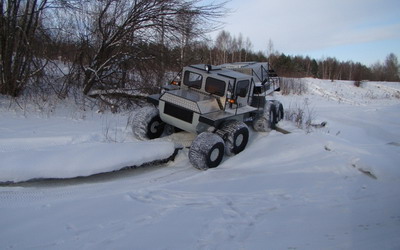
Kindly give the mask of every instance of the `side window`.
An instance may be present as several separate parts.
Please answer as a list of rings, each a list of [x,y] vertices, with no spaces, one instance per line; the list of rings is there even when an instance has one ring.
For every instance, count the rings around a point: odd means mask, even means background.
[[[202,84],[202,75],[189,71],[185,71],[184,75],[184,79],[183,81],[184,85],[198,89],[200,89]]]
[[[208,93],[220,96],[224,96],[225,94],[226,83],[224,81],[210,77],[209,76],[206,80],[205,89]]]
[[[243,81],[238,81],[237,83],[235,95],[239,96],[240,97],[246,97],[248,91],[249,85],[249,81],[247,80],[241,80]]]

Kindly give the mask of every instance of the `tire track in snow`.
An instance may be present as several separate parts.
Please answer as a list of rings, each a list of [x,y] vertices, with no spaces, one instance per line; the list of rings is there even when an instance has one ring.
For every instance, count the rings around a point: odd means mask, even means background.
[[[31,206],[36,203],[41,204],[51,201],[56,200],[64,200],[73,198],[76,193],[71,190],[64,189],[48,190],[41,189],[39,190],[27,190],[23,188],[9,188],[11,189],[6,188],[5,190],[0,190],[0,208],[20,207]]]
[[[212,206],[223,209],[217,213],[215,217],[209,219],[204,222],[202,232],[197,243],[196,249],[217,249],[224,248],[239,249],[246,249],[246,243],[254,232],[258,224],[262,222],[265,218],[275,211],[280,207],[282,202],[290,202],[285,193],[271,191],[270,193],[254,193],[248,194],[228,195],[220,194],[215,197],[217,200]],[[215,245],[216,241],[224,245]]]

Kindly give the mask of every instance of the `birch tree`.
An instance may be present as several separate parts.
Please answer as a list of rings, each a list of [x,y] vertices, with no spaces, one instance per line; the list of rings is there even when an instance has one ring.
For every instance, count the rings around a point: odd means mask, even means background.
[[[218,64],[222,64],[227,63],[227,56],[231,41],[232,38],[229,32],[222,30],[217,36],[216,38],[215,45],[217,49],[218,53],[217,59],[218,63]]]
[[[251,40],[247,37],[245,41],[245,46],[244,44],[245,48],[244,47],[245,51],[245,59],[243,60],[247,61],[247,57],[248,55],[252,50],[253,45],[252,44]]]

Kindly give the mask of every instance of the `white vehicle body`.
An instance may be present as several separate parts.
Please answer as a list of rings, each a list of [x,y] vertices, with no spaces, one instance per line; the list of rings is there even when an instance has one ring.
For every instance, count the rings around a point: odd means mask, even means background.
[[[257,78],[251,75],[242,73],[223,66],[193,65],[192,66],[184,67],[181,74],[180,85],[169,87],[163,93],[151,96],[150,99],[154,104],[158,105],[159,112],[161,120],[168,124],[172,125],[183,130],[195,133],[200,133],[219,126],[224,121],[229,119],[232,120],[251,121],[253,117],[263,109],[265,103],[257,103],[257,101],[264,99],[268,93],[259,90],[262,85],[261,81]],[[276,90],[277,86],[268,89],[272,91]],[[255,93],[256,87],[259,93]]]
[[[222,159],[224,152],[229,155],[240,153],[247,145],[249,134],[247,124],[252,124],[255,131],[268,132],[283,116],[283,105],[276,101],[267,101],[266,96],[279,89],[279,79],[274,72],[270,70],[268,63],[236,63],[216,66],[201,64],[184,67],[175,80],[163,88],[162,92],[148,97],[148,101],[154,104],[154,108],[147,108],[140,112],[137,120],[133,126],[133,133],[140,139],[153,139],[162,135],[166,125],[193,133],[200,134],[193,142],[189,152],[189,159],[196,168],[205,169],[218,166]]]

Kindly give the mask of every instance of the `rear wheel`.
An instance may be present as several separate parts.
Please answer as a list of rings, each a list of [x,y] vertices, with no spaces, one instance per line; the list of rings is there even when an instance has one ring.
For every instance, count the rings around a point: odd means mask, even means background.
[[[264,115],[260,115],[253,120],[253,125],[252,123],[253,129],[257,132],[270,132],[271,130],[270,126],[269,125],[269,121]]]
[[[271,129],[275,129],[276,127],[277,119],[277,115],[276,108],[274,104],[271,104],[269,110],[268,117],[269,115],[269,126]]]
[[[280,101],[274,100],[273,103],[275,105],[276,113],[276,123],[277,123],[283,119],[284,115],[284,111],[282,103]]]
[[[271,101],[267,101],[264,107],[264,111],[257,116],[253,121],[253,127],[255,131],[260,132],[270,132],[271,130],[276,128],[277,118],[277,114],[275,105]]]
[[[213,168],[218,166],[221,162],[223,158],[224,152],[224,141],[217,135],[212,133],[206,132],[202,132],[204,133],[199,134],[193,142],[190,148],[189,153],[189,159],[191,164],[196,168],[201,170],[205,170],[209,168]]]
[[[278,112],[277,116],[278,118],[278,122],[284,118],[284,111],[282,103],[279,103],[278,108]]]
[[[249,132],[248,128],[246,124],[242,122],[234,120],[235,121],[229,121],[224,124],[223,125],[216,133],[221,137],[222,137],[225,143],[225,153],[228,155],[232,155],[237,154],[243,151],[245,148],[248,142],[249,136]]]

